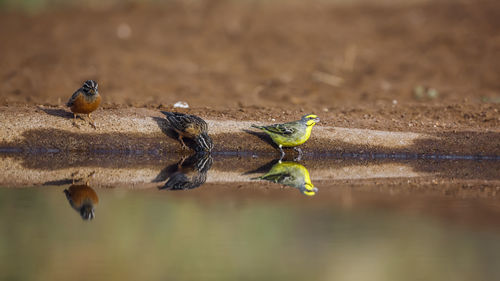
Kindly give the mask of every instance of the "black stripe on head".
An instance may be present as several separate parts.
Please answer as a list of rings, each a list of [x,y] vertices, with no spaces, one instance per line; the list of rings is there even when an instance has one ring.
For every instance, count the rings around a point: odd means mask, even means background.
[[[201,173],[205,173],[210,169],[213,162],[212,157],[208,154],[209,155],[205,155],[199,159],[198,160],[196,163],[196,170],[200,172]]]
[[[96,83],[94,80],[88,80],[84,82],[83,87],[85,89],[90,89],[88,90],[92,89],[96,91],[97,91],[98,87],[97,81]]]
[[[196,137],[195,141],[197,145],[197,151],[203,150],[204,151],[211,151],[213,148],[213,144],[212,140],[208,135],[207,133],[203,133]]]

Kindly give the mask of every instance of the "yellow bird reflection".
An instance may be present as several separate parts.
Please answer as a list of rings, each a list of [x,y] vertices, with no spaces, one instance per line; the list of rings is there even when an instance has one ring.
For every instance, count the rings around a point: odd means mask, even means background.
[[[302,165],[295,162],[289,161],[282,162],[280,161],[273,165],[272,167],[267,173],[262,176],[251,179],[258,179],[265,180],[296,188],[297,188],[304,194],[308,196],[314,196],[318,191],[311,182],[309,173],[307,169]]]

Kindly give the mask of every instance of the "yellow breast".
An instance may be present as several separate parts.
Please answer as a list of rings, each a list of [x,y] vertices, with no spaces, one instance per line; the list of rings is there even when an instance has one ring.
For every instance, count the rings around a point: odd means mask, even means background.
[[[274,137],[273,139],[276,143],[280,144],[285,147],[292,147],[300,145],[304,143],[310,138],[312,130],[313,125],[311,126],[307,126],[305,134],[299,135],[295,138],[291,138],[289,139],[279,136],[275,139]]]

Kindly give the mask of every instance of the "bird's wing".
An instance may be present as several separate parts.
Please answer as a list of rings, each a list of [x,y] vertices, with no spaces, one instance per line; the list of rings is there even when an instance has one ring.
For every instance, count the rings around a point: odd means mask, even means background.
[[[274,174],[267,174],[259,178],[262,179],[274,182],[275,183],[279,183],[288,178],[291,176],[289,173],[278,173]]]
[[[171,125],[172,126],[176,129],[181,130],[179,131],[184,131],[191,123],[189,116],[181,113],[167,112],[163,112],[166,116],[167,119]]]
[[[273,125],[262,127],[266,130],[273,133],[283,135],[290,135],[296,132],[296,129],[292,127],[287,124],[275,124],[277,125]]]
[[[75,91],[71,97],[68,101],[66,105],[69,107],[71,107],[74,103],[77,98],[80,94],[82,89],[81,88],[76,91]]]
[[[185,174],[180,172],[175,172],[169,179],[162,188],[161,186],[160,189],[175,190],[180,190],[189,189],[192,184],[190,180]]]

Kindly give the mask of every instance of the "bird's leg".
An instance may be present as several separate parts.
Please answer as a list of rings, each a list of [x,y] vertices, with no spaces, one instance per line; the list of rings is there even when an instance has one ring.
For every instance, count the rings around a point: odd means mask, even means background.
[[[181,159],[178,163],[178,168],[181,168],[185,161],[188,157],[185,155],[184,154],[181,158]]]
[[[279,145],[279,147],[281,154],[280,161],[284,158],[285,154],[285,153],[282,148],[282,145]]]
[[[94,122],[91,117],[91,114],[90,113],[88,114],[87,115],[90,121],[91,122],[89,122],[91,126],[95,129],[96,129],[96,126]]]
[[[84,177],[80,177],[79,172],[80,171],[76,171],[71,174],[72,180],[72,184],[76,184],[74,183],[79,182],[84,179],[82,178]]]
[[[301,149],[298,147],[294,147],[294,151],[295,149],[298,153],[298,155],[295,159],[296,161],[300,161],[302,157],[303,154]]]
[[[93,177],[94,176],[96,172],[94,171],[91,172],[91,173],[86,176],[86,179],[88,183],[89,178]]]
[[[74,116],[73,121],[73,126],[78,127],[76,128],[80,128],[78,124],[76,122],[77,114],[75,113],[73,113],[73,118]]]
[[[184,150],[188,149],[188,148],[184,142],[181,135],[179,134],[178,138],[182,145],[182,149]]]

